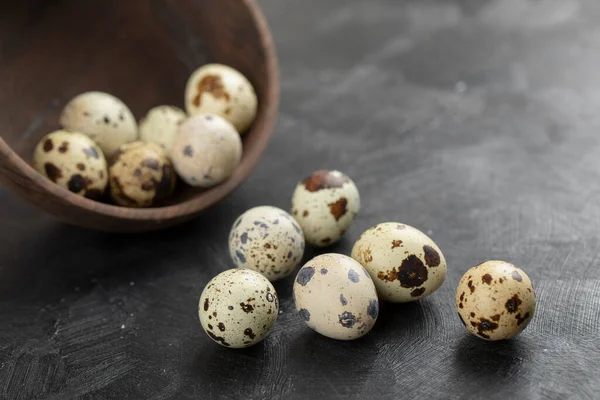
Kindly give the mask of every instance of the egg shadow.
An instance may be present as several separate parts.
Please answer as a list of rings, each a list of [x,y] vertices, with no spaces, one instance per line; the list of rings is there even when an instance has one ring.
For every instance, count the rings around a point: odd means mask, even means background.
[[[227,397],[232,398],[255,398],[253,393],[258,392],[264,396],[268,386],[272,386],[268,380],[268,375],[281,373],[281,362],[285,357],[285,343],[281,343],[277,340],[273,341],[268,336],[265,340],[247,348],[235,349],[223,347],[206,338],[207,343],[203,343],[191,364],[189,374],[204,382],[211,382],[205,386],[205,398]]]
[[[19,234],[21,242],[26,243],[6,250],[0,286],[0,298],[18,299],[26,304],[38,302],[52,303],[75,290],[81,295],[90,291],[101,281],[109,281],[111,286],[126,285],[139,279],[153,280],[169,273],[176,265],[185,268],[207,259],[209,267],[200,271],[207,278],[223,270],[231,267],[227,250],[227,237],[232,210],[225,201],[210,208],[210,212],[204,212],[192,221],[160,231],[140,233],[108,233],[85,229],[49,220],[41,224],[33,224],[34,229],[24,229]],[[219,255],[222,250],[227,256]]]
[[[477,338],[472,335],[468,335],[461,339],[457,347],[454,355],[455,363],[459,373],[468,376],[486,376],[493,379],[503,375],[510,376],[515,369],[522,363],[524,359],[528,358],[530,350],[519,338],[513,338],[508,340],[494,341],[487,341]]]
[[[370,333],[358,339],[348,341],[331,339],[307,328],[299,335],[295,339],[291,345],[288,369],[293,372],[293,379],[301,386],[305,386],[307,381],[311,381],[311,386],[320,387],[326,391],[331,391],[331,381],[339,383],[351,380],[352,385],[336,385],[337,396],[351,396],[361,392],[360,388],[369,385],[371,375],[375,373],[373,366],[377,361],[379,354],[377,341]]]
[[[405,337],[410,337],[414,335],[420,335],[424,336],[432,331],[432,324],[435,322],[426,316],[432,314],[434,306],[426,297],[418,301],[406,303],[393,303],[379,300],[379,312],[377,321],[371,332],[371,334],[383,340],[388,337],[391,333],[396,337],[400,338]]]

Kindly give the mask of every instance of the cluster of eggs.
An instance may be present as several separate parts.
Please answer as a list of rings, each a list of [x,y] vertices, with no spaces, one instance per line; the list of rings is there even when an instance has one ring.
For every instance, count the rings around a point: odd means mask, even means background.
[[[111,199],[118,205],[130,207],[147,207],[159,205],[174,192],[177,176],[191,186],[206,188],[219,184],[230,177],[242,159],[242,144],[241,137],[253,123],[257,110],[257,96],[249,80],[233,68],[219,64],[209,64],[198,69],[189,77],[185,92],[185,111],[177,107],[165,105],[154,107],[137,123],[132,112],[122,101],[110,94],[101,92],[86,92],[75,97],[66,104],[58,120],[62,128],[47,135],[37,144],[33,156],[33,166],[40,173],[67,190],[94,200],[101,199],[108,186]]]
[[[319,170],[298,183],[292,197],[290,213],[272,206],[260,206],[248,210],[235,220],[229,235],[229,251],[236,268],[220,273],[209,282],[200,296],[199,317],[205,331],[215,342],[228,347],[248,347],[264,339],[276,322],[279,304],[276,291],[271,283],[291,275],[302,262],[306,243],[320,248],[337,242],[350,227],[360,209],[360,197],[357,187],[348,176],[338,171]],[[310,328],[323,335],[340,341],[361,338],[373,328],[379,313],[379,301],[402,303],[416,301],[435,292],[444,282],[447,270],[445,257],[434,241],[421,231],[403,223],[385,222],[366,230],[354,244],[350,256],[334,253],[322,254],[306,262],[297,273],[293,285],[293,294],[297,314]],[[470,332],[486,340],[507,339],[519,333],[527,326],[535,310],[535,297],[530,278],[521,270],[503,261],[489,261],[469,270],[461,280],[457,289],[456,305],[460,319]]]

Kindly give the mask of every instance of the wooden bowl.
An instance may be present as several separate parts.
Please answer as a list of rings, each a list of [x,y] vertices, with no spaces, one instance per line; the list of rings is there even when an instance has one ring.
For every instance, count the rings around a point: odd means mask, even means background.
[[[144,231],[160,229],[185,221],[226,196],[247,177],[265,150],[275,124],[279,97],[277,60],[270,32],[262,14],[253,0],[159,0],[137,1],[109,0],[25,0],[3,3],[0,19],[0,122],[0,180],[17,194],[43,210],[71,224],[106,231]],[[58,128],[58,117],[64,105],[74,96],[82,92],[96,90],[112,93],[124,101],[139,119],[153,106],[167,104],[183,107],[184,90],[187,79],[193,70],[208,62],[222,63],[236,68],[249,78],[256,90],[259,103],[258,115],[251,129],[244,136],[244,155],[241,163],[229,180],[208,190],[195,189],[181,184],[170,202],[163,207],[144,209],[125,208],[90,200],[74,194],[53,183],[35,171],[30,165],[33,149],[40,138]]]

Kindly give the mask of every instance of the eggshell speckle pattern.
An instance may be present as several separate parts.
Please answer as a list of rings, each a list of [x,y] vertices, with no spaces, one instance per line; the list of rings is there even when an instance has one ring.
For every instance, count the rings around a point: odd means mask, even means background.
[[[278,314],[279,303],[276,291],[270,282],[260,274],[254,271],[246,269],[232,269],[223,272],[212,279],[203,290],[199,303],[199,317],[202,327],[211,339],[225,347],[240,348],[251,346],[263,340],[275,324]]]
[[[334,339],[345,340],[357,339],[368,333],[375,324],[379,310],[379,304],[375,287],[368,273],[361,265],[351,258],[340,254],[330,253],[316,257],[304,265],[297,274],[293,288],[294,300],[298,314],[306,323],[310,327],[320,334]]]
[[[251,209],[242,214],[234,223],[229,236],[229,248],[231,257],[238,268],[248,268],[260,272],[272,282],[290,275],[301,261],[305,247],[304,237],[300,228],[288,213],[278,208],[270,206],[260,206]]]
[[[456,304],[459,318],[469,332],[483,339],[492,341],[512,338],[522,332],[532,319],[536,306],[536,297],[530,278],[520,269],[509,263],[502,261],[493,260],[485,262],[468,270],[459,282],[456,293]]]
[[[338,171],[318,170],[297,185],[292,198],[292,214],[302,228],[307,242],[315,246],[324,247],[337,242],[351,225],[360,208],[360,196],[357,188],[349,177]]]
[[[400,303],[415,301],[432,293],[442,285],[445,279],[447,270],[445,258],[438,246],[424,233],[408,225],[392,222],[380,224],[365,231],[353,246],[351,256],[368,270],[375,284],[380,298],[387,301]]]
[[[152,108],[145,117],[141,119],[139,126],[140,140],[146,142],[152,142],[160,145],[168,151],[170,150],[173,139],[178,130],[180,125],[186,120],[187,114],[178,107],[164,105]]]
[[[255,119],[257,110],[257,97],[254,89],[250,82],[239,72],[231,67],[219,64],[208,64],[196,70],[189,79],[186,87],[185,98],[186,109],[189,115],[208,114],[220,115],[231,123],[240,134],[246,132]]]
[[[176,183],[176,176],[165,150],[160,146],[154,143],[134,142],[120,147],[113,156],[110,168],[110,186],[112,199],[119,205],[133,207],[148,207],[154,205],[172,194]]]
[[[88,137],[80,133],[59,130],[46,135],[36,146],[33,157],[33,165],[36,170],[55,183],[72,192],[93,199],[100,199],[107,185],[108,179],[107,163],[101,149]]]
[[[60,123],[65,129],[82,133],[94,140],[108,159],[121,145],[137,140],[138,134],[138,128],[135,118],[127,106],[119,99],[107,93],[99,92],[87,92],[74,97],[65,107],[60,116]]]
[[[230,123],[217,115],[198,115],[190,118],[181,125],[179,130],[173,141],[170,154],[175,168],[180,177],[189,185],[206,188],[219,184],[230,177],[242,159],[242,143],[239,135]]]

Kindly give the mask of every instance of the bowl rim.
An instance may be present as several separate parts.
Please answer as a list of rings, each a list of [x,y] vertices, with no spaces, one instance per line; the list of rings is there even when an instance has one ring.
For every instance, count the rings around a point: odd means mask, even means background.
[[[39,186],[42,190],[74,207],[88,210],[106,217],[126,220],[163,222],[167,220],[184,219],[198,213],[226,197],[248,177],[260,159],[266,149],[274,130],[279,104],[279,74],[277,57],[272,35],[265,17],[257,4],[255,0],[241,0],[240,2],[248,11],[257,29],[261,46],[265,52],[265,62],[267,71],[266,96],[268,100],[263,102],[264,106],[256,119],[250,132],[254,130],[263,131],[253,144],[253,151],[248,157],[244,157],[232,175],[225,181],[204,191],[200,194],[180,203],[156,208],[131,208],[95,201],[76,194],[52,182],[37,171],[13,150],[0,135],[0,158],[6,158],[16,171],[20,175]]]

